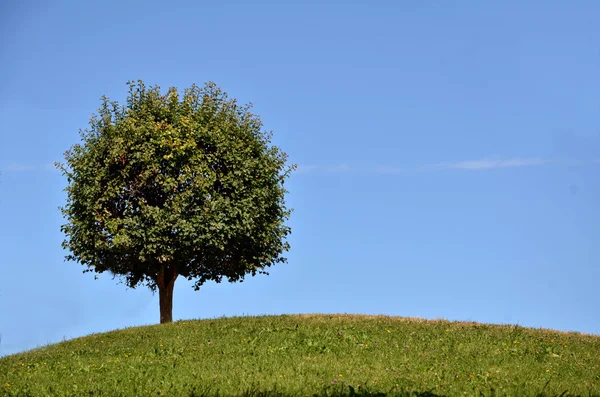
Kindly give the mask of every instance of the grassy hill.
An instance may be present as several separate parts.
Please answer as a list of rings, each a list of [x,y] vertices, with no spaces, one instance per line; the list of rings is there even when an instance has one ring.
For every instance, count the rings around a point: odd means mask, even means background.
[[[378,316],[326,315],[291,315],[287,316],[242,317],[180,322],[163,325],[131,328],[79,338],[0,359],[0,396],[209,396],[376,395],[462,396],[528,395],[600,396],[600,336],[516,327]]]

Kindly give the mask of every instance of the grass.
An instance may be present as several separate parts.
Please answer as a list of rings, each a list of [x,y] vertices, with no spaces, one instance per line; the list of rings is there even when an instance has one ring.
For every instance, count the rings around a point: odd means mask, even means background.
[[[0,359],[0,396],[227,396],[332,396],[341,395],[374,396],[600,396],[600,336],[507,326],[375,316],[333,315],[291,315],[285,316],[241,317],[179,322],[163,325],[131,328],[79,338]]]

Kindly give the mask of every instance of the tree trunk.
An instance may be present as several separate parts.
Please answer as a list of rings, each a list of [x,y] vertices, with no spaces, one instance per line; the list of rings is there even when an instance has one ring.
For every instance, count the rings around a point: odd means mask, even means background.
[[[157,284],[159,292],[160,320],[160,324],[172,322],[173,318],[172,315],[173,293],[175,281],[178,275],[175,266],[161,266],[157,276]]]

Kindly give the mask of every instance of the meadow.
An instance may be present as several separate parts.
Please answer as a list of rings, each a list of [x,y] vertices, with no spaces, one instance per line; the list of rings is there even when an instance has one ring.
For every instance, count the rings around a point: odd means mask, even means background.
[[[0,396],[9,396],[352,396],[600,396],[600,336],[511,326],[380,316],[342,315],[284,315],[279,316],[239,317],[173,322],[169,324],[130,328],[83,337],[0,358]]]

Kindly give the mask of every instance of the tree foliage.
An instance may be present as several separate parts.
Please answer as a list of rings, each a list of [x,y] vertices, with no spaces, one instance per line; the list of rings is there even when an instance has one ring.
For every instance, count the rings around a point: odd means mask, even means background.
[[[251,105],[240,105],[212,82],[201,88],[195,85],[180,94],[174,87],[163,95],[158,86],[148,87],[141,81],[128,82],[129,92],[125,106],[103,97],[98,113],[92,116],[88,129],[80,131],[81,141],[65,152],[65,164],[57,164],[67,179],[67,203],[61,210],[67,221],[61,228],[66,237],[62,246],[70,252],[66,258],[86,266],[86,271],[119,275],[131,289],[143,285],[160,293],[180,275],[194,281],[196,291],[207,281],[242,281],[245,275],[260,273],[273,264],[287,261],[282,254],[290,248],[286,238],[291,229],[284,224],[291,212],[285,205],[284,181],[294,167],[286,165],[287,155],[271,143],[271,133],[263,131],[260,117],[250,112]],[[161,295],[161,321],[163,312]]]

